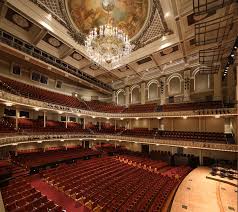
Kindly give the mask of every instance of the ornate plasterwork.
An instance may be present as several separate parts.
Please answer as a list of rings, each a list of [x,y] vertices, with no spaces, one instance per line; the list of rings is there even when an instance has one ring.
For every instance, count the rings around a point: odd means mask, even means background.
[[[134,50],[136,50],[162,37],[163,35],[173,33],[169,30],[165,21],[164,16],[160,2],[160,0],[149,0],[151,6],[150,12],[148,15],[147,20],[143,28],[131,43],[135,45]],[[76,29],[69,16],[66,7],[66,0],[57,0],[59,1],[51,0],[30,0],[46,11],[51,13],[53,17],[57,20],[68,29],[69,34],[73,37],[74,40],[83,45],[84,44],[85,34]]]

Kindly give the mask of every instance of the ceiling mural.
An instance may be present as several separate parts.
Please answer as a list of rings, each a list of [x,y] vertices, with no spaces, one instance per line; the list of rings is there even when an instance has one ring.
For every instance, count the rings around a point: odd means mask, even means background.
[[[163,11],[160,4],[160,0],[88,0],[57,0],[59,1],[51,0],[30,0],[47,12],[52,14],[52,16],[68,29],[70,34],[74,39],[77,42],[84,45],[85,35],[95,27],[97,27],[102,24],[106,24],[108,20],[114,25],[123,30],[128,34],[134,47],[134,51],[162,37],[163,35],[173,33],[169,30],[165,21]],[[103,4],[111,6],[113,2],[113,8],[109,15]]]
[[[107,4],[111,2],[108,0],[101,1],[95,0],[66,0],[68,15],[72,20],[82,34],[88,34],[92,29],[101,25],[105,25],[109,22],[114,26],[116,26],[124,31],[131,38],[137,35],[143,27],[147,19],[149,12],[149,0],[142,0],[132,1],[124,0],[110,1],[115,4],[113,5],[112,11],[108,14],[107,10],[103,7],[103,3]]]

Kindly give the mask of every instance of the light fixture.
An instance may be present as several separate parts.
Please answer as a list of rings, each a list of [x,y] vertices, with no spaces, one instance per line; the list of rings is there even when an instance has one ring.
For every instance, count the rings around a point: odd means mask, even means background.
[[[187,116],[183,116],[183,119],[187,119],[188,117]]]
[[[4,104],[9,107],[13,106],[13,103],[9,102],[5,102]]]
[[[94,119],[97,117],[93,116],[91,117]]]
[[[156,146],[159,146],[159,144],[156,144]]]
[[[139,118],[137,117],[134,119],[139,120]]]
[[[58,111],[58,114],[63,114],[63,111]]]
[[[157,117],[158,120],[159,118],[159,120],[163,118],[161,117]]]
[[[215,115],[215,118],[218,118],[216,119],[220,118],[220,115]]]
[[[59,140],[62,142],[64,142],[64,139]]]
[[[106,119],[109,120],[111,118],[107,117]]]
[[[35,107],[34,109],[35,111],[39,111],[41,109],[39,107]]]
[[[109,22],[109,18],[110,12],[114,9],[115,5],[115,0],[102,0],[102,6],[104,10],[108,12],[108,22],[106,25],[102,25],[97,28],[92,29],[88,35],[85,40],[85,46],[89,56],[92,61],[99,65],[106,66],[112,68],[114,68],[120,65],[120,61],[131,53],[132,47],[128,35],[120,29],[114,26]]]
[[[120,120],[124,120],[124,118],[120,118]]]

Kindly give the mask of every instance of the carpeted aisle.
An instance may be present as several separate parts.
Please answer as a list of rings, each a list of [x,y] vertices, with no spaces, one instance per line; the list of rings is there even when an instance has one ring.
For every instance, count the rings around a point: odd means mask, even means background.
[[[77,207],[76,209],[75,205],[75,201],[63,193],[59,191],[52,186],[45,182],[39,177],[34,177],[31,181],[31,185],[42,193],[42,194],[47,196],[48,198],[48,199],[52,200],[57,204],[61,206],[68,212],[88,212],[91,211],[87,208],[83,206]]]

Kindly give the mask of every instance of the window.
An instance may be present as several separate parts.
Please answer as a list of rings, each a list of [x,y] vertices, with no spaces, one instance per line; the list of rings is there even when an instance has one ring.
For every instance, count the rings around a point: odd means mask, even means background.
[[[20,111],[20,117],[30,118],[29,117],[29,112],[24,111]]]
[[[41,75],[40,82],[43,84],[48,84],[48,77],[43,75]]]
[[[32,72],[32,77],[30,78],[34,81],[35,81],[39,82],[41,78],[41,75],[40,74],[36,72]]]
[[[16,116],[16,110],[12,110],[12,109],[5,108],[4,113],[4,115],[9,116]]]
[[[66,121],[66,117],[65,116],[61,116],[61,121]]]
[[[57,79],[56,84],[56,86],[54,87],[61,89],[62,87],[62,81],[58,81]]]
[[[12,73],[16,75],[19,75],[20,77],[21,73],[21,69],[19,65],[15,64],[13,64],[12,69]]]
[[[69,119],[71,120],[69,121],[76,122],[76,117],[70,117]]]

